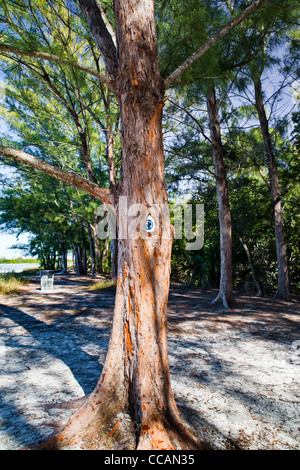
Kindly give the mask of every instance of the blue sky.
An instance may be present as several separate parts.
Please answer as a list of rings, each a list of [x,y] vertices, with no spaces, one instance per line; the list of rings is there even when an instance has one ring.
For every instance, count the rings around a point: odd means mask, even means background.
[[[20,250],[13,250],[9,248],[16,244],[27,244],[28,240],[29,234],[21,234],[18,239],[16,235],[6,231],[0,227],[0,258],[4,257],[10,259],[24,256]],[[6,171],[8,167],[0,166],[0,173],[5,174],[10,170]],[[0,134],[4,129],[3,122],[0,118]]]
[[[0,258],[6,258],[11,259],[24,256],[20,250],[13,250],[9,248],[16,244],[27,244],[29,235],[27,234],[21,234],[17,240],[17,236],[6,231],[0,228]],[[8,128],[4,120],[0,118],[0,134],[4,135],[8,132]],[[0,170],[1,174],[6,173],[6,166],[0,166]]]
[[[18,239],[17,239],[16,235],[10,234],[2,230],[0,232],[0,258],[15,259],[13,258],[24,257],[28,257],[28,255],[25,256],[20,250],[16,250],[10,249],[10,247],[16,244],[22,243],[23,244],[27,244],[28,240],[29,234],[21,234]]]

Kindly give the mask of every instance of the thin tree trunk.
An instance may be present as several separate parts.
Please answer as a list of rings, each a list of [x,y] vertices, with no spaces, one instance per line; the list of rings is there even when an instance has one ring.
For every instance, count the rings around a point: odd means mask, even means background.
[[[83,246],[81,251],[82,255],[81,270],[83,275],[86,275],[87,273],[87,256],[85,247]]]
[[[92,277],[94,277],[96,273],[96,263],[95,254],[94,247],[95,249],[92,233],[91,227],[88,221],[86,221],[86,225],[87,229],[89,244],[91,258],[92,268]]]
[[[92,228],[92,232],[94,247],[95,270],[95,275],[98,274],[99,274],[99,270],[101,269],[100,264],[101,252],[100,252],[98,235],[97,234],[97,216],[95,212],[94,218],[94,222]]]
[[[221,262],[220,284],[218,296],[213,303],[221,301],[226,309],[234,302],[233,292],[232,250],[232,239],[231,216],[228,193],[226,174],[223,156],[223,146],[222,146],[218,106],[216,99],[215,89],[211,88],[207,93],[207,108],[208,112],[214,165],[216,178],[216,188],[218,204],[220,235],[220,256]]]
[[[65,240],[62,240],[61,244],[61,248],[62,256],[61,254],[62,266],[61,273],[67,273],[67,249]]]
[[[245,251],[248,261],[251,271],[254,283],[257,289],[258,293],[258,294],[261,298],[263,295],[263,290],[262,290],[260,282],[257,277],[256,272],[252,259],[250,251],[247,245],[242,236],[240,236],[235,230],[235,233],[243,247]]]
[[[109,94],[106,104],[107,125],[106,126],[106,158],[108,166],[109,178],[110,189],[113,190],[116,184],[116,171],[114,155],[114,141],[112,129],[111,114],[110,116],[111,110],[110,111],[111,103],[111,98]]]
[[[115,187],[116,183],[116,171],[114,158],[113,147],[113,143],[112,126],[110,112],[110,99],[107,100],[106,107],[107,120],[106,139],[106,158],[108,166],[109,176],[109,182],[111,191],[113,191]],[[118,242],[116,238],[112,238],[110,246],[111,250],[111,278],[113,281],[117,281],[118,252]]]
[[[110,189],[113,193],[117,181],[116,176],[116,169],[114,155],[114,140],[112,127],[111,110],[111,95],[109,92],[108,98],[105,103],[106,108],[107,122],[105,133],[106,137],[106,158],[108,167],[109,177],[109,181]],[[111,247],[111,279],[116,282],[117,280],[118,251],[118,243],[117,238],[113,237],[111,240],[110,249]],[[115,234],[117,236],[117,229]]]
[[[81,265],[80,261],[79,248],[78,244],[77,244],[73,242],[73,247],[75,262],[75,271],[77,275],[79,275],[81,274],[81,270],[80,265]]]
[[[276,245],[276,251],[278,270],[277,292],[275,297],[282,299],[289,299],[289,278],[287,254],[287,249],[285,241],[284,224],[280,190],[276,165],[274,151],[269,130],[268,122],[265,111],[262,92],[261,79],[258,74],[254,75],[252,77],[254,83],[255,93],[255,102],[264,142],[266,158],[268,167],[270,188],[272,202],[274,214],[274,222]]]
[[[105,270],[105,264],[107,260],[108,256],[109,244],[109,240],[107,237],[105,240],[104,247],[102,251],[101,262],[101,269],[103,273]]]

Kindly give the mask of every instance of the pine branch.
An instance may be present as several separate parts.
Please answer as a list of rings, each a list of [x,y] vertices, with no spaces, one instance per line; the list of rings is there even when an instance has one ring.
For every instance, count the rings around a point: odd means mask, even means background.
[[[62,57],[52,54],[34,50],[28,51],[23,50],[15,47],[0,43],[0,52],[7,53],[11,53],[20,56],[24,56],[31,57],[37,59],[49,60],[49,61],[66,65],[70,67],[75,68],[82,71],[94,76],[104,83],[114,92],[114,86],[112,81],[105,76],[94,70],[90,68],[80,64],[72,60],[66,59]]]
[[[113,201],[113,195],[109,189],[101,187],[85,178],[77,174],[70,171],[67,171],[57,166],[52,165],[42,160],[20,150],[7,147],[0,147],[0,154],[4,157],[10,158],[22,164],[26,165],[51,176],[73,187],[86,192],[101,200],[102,202],[111,204]]]
[[[177,107],[183,111],[195,122],[203,137],[211,144],[212,144],[212,142],[210,138],[205,134],[203,127],[198,119],[197,119],[185,108],[181,106],[180,105],[169,98],[168,97],[169,102],[170,102]]]
[[[166,89],[172,85],[182,73],[186,70],[199,58],[206,52],[224,36],[235,27],[245,19],[246,17],[266,3],[270,2],[272,0],[256,0],[239,15],[204,44],[187,59],[171,74],[165,80],[165,87]]]

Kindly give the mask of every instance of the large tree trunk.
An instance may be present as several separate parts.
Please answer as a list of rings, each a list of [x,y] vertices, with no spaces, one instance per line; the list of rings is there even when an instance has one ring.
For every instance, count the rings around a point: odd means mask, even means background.
[[[170,266],[173,232],[166,207],[168,203],[164,177],[164,160],[162,140],[162,115],[164,87],[158,68],[153,5],[153,0],[115,0],[115,9],[118,46],[119,72],[117,87],[122,123],[122,176],[118,186],[115,204],[118,223],[118,270],[114,316],[110,343],[103,371],[96,388],[85,405],[73,416],[61,433],[46,444],[43,448],[59,448],[75,440],[86,440],[88,447],[93,442],[97,443],[96,435],[108,424],[122,428],[120,411],[130,416],[135,433],[136,449],[154,449],[197,448],[198,444],[182,422],[177,409],[171,388],[167,344],[167,305],[169,289]],[[151,233],[145,229],[145,224],[150,214],[156,225]],[[131,230],[139,219],[137,230]]]
[[[272,202],[274,214],[274,221],[276,245],[276,250],[278,270],[277,292],[276,297],[283,299],[289,299],[289,277],[287,255],[287,249],[285,241],[284,224],[280,190],[274,152],[273,148],[267,119],[264,106],[263,99],[260,76],[257,74],[252,77],[253,79],[255,91],[255,101],[264,142],[266,158],[268,167],[270,188]]]
[[[230,307],[234,300],[233,295],[232,253],[232,239],[231,216],[228,193],[226,173],[223,156],[223,151],[220,128],[218,106],[216,99],[215,89],[211,88],[207,93],[207,108],[209,117],[210,133],[211,137],[214,166],[216,178],[216,188],[218,204],[220,235],[220,258],[221,262],[220,285],[218,295],[214,302],[222,301],[225,308]]]

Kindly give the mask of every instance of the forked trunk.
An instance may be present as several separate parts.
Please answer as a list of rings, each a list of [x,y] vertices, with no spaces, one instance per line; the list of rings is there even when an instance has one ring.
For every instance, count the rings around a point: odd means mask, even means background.
[[[162,139],[162,113],[164,93],[164,85],[158,69],[153,4],[152,0],[133,0],[125,1],[115,0],[119,62],[120,66],[117,88],[122,122],[122,178],[118,186],[115,203],[118,231],[118,270],[115,305],[112,332],[104,368],[96,388],[85,405],[73,416],[60,435],[56,435],[50,443],[55,448],[67,445],[74,439],[88,442],[89,447],[96,440],[95,435],[106,426],[122,429],[122,412],[129,416],[134,429],[136,449],[152,449],[197,448],[198,444],[183,424],[179,415],[171,388],[167,344],[167,305],[169,290],[170,264],[173,235],[173,229],[170,224],[167,195],[164,178],[164,161]],[[49,448],[49,442],[44,446]]]
[[[221,301],[226,309],[234,302],[233,295],[232,257],[232,239],[231,216],[228,193],[226,174],[223,156],[223,148],[222,144],[218,111],[218,105],[216,99],[215,89],[213,88],[207,92],[207,108],[209,117],[210,131],[212,146],[213,159],[216,178],[216,190],[217,194],[220,234],[220,259],[221,263],[220,268],[220,282],[219,293],[214,303]]]

